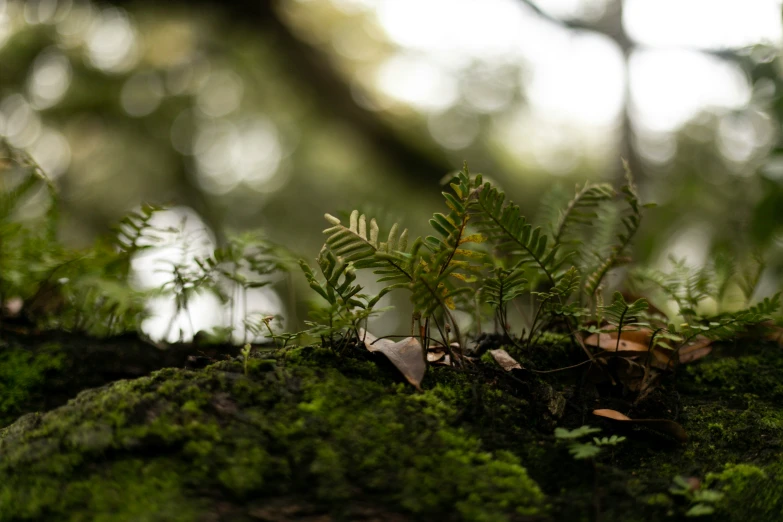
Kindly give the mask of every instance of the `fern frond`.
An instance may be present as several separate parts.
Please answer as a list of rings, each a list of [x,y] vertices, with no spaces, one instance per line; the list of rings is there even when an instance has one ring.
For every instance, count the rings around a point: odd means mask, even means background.
[[[379,228],[374,218],[368,221],[366,216],[355,209],[350,216],[348,228],[339,219],[326,213],[326,220],[333,225],[322,232],[327,235],[326,245],[336,256],[341,257],[347,262],[352,262],[357,269],[364,268],[373,268],[383,265],[373,258],[377,252],[406,252],[408,239],[408,232],[405,228],[400,234],[398,225],[395,223],[392,227],[385,242],[379,241]]]
[[[715,297],[718,304],[722,303],[725,296],[737,273],[737,268],[735,259],[731,256],[724,252],[720,252],[713,257],[712,264],[712,269],[714,280],[714,284],[716,291]]]
[[[600,309],[607,322],[617,327],[618,335],[618,341],[623,328],[629,326],[637,326],[642,325],[641,316],[649,307],[648,303],[645,299],[641,298],[631,303],[627,303],[620,292],[615,292],[613,296],[613,300],[611,304]]]
[[[751,261],[743,270],[740,277],[738,279],[738,283],[743,294],[746,300],[746,302],[751,300],[760,280],[766,265],[763,258],[760,254],[757,253],[752,256]]]
[[[604,183],[595,184],[587,182],[580,190],[577,186],[576,194],[561,213],[557,223],[553,237],[553,242],[558,245],[567,234],[569,227],[576,225],[591,226],[594,219],[598,217],[597,210],[603,202],[608,201],[615,197],[616,193],[614,189],[611,185]]]
[[[484,282],[479,291],[483,301],[496,308],[503,306],[507,303],[526,292],[528,282],[524,275],[524,271],[520,269],[512,270],[496,267],[494,271],[494,276],[487,277]]]
[[[425,244],[430,251],[439,256],[444,253],[443,258],[434,264],[439,275],[449,269],[451,276],[466,282],[473,282],[477,279],[474,273],[481,272],[482,266],[476,262],[483,259],[484,254],[470,249],[466,245],[482,243],[487,240],[483,234],[467,234],[468,223],[470,219],[469,208],[471,197],[474,190],[481,185],[482,179],[480,175],[472,179],[466,166],[463,170],[457,174],[450,184],[453,194],[448,192],[441,192],[449,209],[448,214],[435,213],[429,223],[440,237],[436,236],[428,236],[425,240]]]
[[[353,265],[338,257],[331,251],[324,247],[316,260],[324,277],[324,282],[319,281],[307,263],[303,260],[298,261],[311,288],[332,305],[362,306],[362,303],[353,297],[363,289],[361,285],[353,284],[356,278],[356,274]]]
[[[699,321],[694,324],[686,324],[683,333],[685,340],[684,345],[698,335],[714,340],[724,340],[733,339],[746,331],[751,327],[758,325],[763,322],[770,320],[772,315],[780,309],[780,292],[773,296],[766,298],[752,307],[734,313],[726,313]]]
[[[155,213],[166,209],[162,206],[147,204],[143,204],[138,210],[130,212],[112,228],[115,235],[114,244],[120,252],[130,255],[144,249],[158,245],[165,241],[165,235],[177,233],[177,229],[172,227],[160,228],[153,225],[151,221]]]
[[[514,268],[532,267],[547,279],[553,287],[557,283],[557,271],[566,259],[558,255],[558,245],[550,245],[547,236],[540,227],[534,228],[521,214],[519,207],[511,202],[504,204],[506,194],[487,183],[475,190],[474,222],[477,229],[501,252],[511,257],[515,262]]]
[[[538,297],[542,303],[552,300],[556,300],[564,304],[579,287],[580,283],[580,275],[577,267],[572,267],[565,271],[559,279],[556,285],[546,292],[532,292],[532,294]]]
[[[642,206],[640,202],[630,169],[627,162],[623,160],[626,176],[626,184],[622,188],[622,193],[630,211],[621,220],[622,229],[617,236],[618,242],[612,249],[608,256],[586,277],[584,289],[587,295],[594,296],[608,272],[623,261],[625,252],[639,228],[642,215],[641,210]]]
[[[702,301],[708,298],[713,298],[717,300],[718,292],[713,283],[713,273],[708,267],[690,267],[685,260],[669,257],[672,267],[668,273],[653,269],[637,269],[633,274],[633,278],[638,282],[651,284],[655,286],[669,299],[674,301],[679,308],[678,313],[686,318],[697,316],[697,308]]]
[[[2,169],[2,178],[0,178],[0,222],[4,222],[18,218],[20,214],[31,214],[37,216],[45,216],[46,233],[53,242],[56,238],[56,228],[58,213],[58,195],[55,186],[41,168],[28,153],[9,145],[4,139],[0,138],[0,167],[10,167]],[[41,202],[36,196],[43,191],[48,197],[45,209],[36,208],[29,212],[27,206],[40,206]]]

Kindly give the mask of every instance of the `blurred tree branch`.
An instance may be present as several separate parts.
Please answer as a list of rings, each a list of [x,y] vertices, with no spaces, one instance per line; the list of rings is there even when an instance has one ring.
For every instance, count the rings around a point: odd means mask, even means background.
[[[437,184],[444,175],[455,167],[444,152],[433,143],[416,140],[414,136],[406,136],[404,130],[396,129],[379,114],[364,108],[355,102],[350,83],[330,63],[329,56],[300,39],[281,17],[275,0],[235,0],[229,3],[216,0],[178,1],[190,9],[201,6],[225,14],[232,25],[245,26],[249,31],[263,32],[272,43],[291,76],[303,87],[310,90],[320,111],[332,118],[345,121],[372,146],[374,151],[389,167],[415,184]],[[143,9],[147,2],[132,2],[132,7]],[[124,4],[121,0],[114,3]]]
[[[536,0],[518,0],[542,19],[566,29],[588,31],[598,33],[611,39],[619,48],[624,56],[626,76],[619,152],[621,156],[627,160],[632,171],[639,177],[643,177],[644,170],[634,144],[634,133],[630,115],[631,94],[628,79],[628,61],[636,45],[626,32],[622,23],[624,0],[614,0],[608,5],[605,13],[596,22],[587,22],[575,19],[561,19],[554,16],[539,7]],[[722,50],[702,50],[706,54],[737,63],[747,70],[752,69],[747,57],[742,55],[738,50],[730,49]],[[622,164],[618,160],[616,177],[622,180],[623,172]]]
[[[248,3],[256,8],[263,29],[276,45],[284,61],[289,64],[291,73],[303,84],[314,87],[314,97],[321,102],[321,108],[332,117],[344,120],[355,128],[375,149],[380,157],[393,168],[417,183],[428,181],[436,183],[450,170],[455,168],[435,144],[416,143],[384,121],[382,115],[359,106],[354,100],[351,84],[330,64],[329,57],[319,50],[300,40],[281,18],[272,1],[245,1],[222,5],[239,5]]]

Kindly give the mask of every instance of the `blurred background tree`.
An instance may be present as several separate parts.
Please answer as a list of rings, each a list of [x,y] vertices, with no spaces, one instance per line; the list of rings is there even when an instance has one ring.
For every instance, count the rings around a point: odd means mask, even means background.
[[[227,232],[258,228],[308,259],[321,247],[322,214],[356,207],[398,220],[419,234],[438,201],[438,182],[465,161],[500,184],[532,216],[548,190],[567,196],[576,181],[619,179],[621,155],[630,161],[645,200],[656,201],[637,243],[637,259],[659,265],[670,253],[700,264],[716,249],[768,252],[767,289],[776,284],[783,264],[783,160],[779,128],[783,113],[781,63],[781,0],[335,0],[116,2],[77,0],[0,0],[0,136],[28,151],[57,182],[63,197],[62,239],[74,245],[85,244],[142,201],[174,204],[173,221],[184,215],[207,225],[210,241],[221,243]],[[258,307],[281,307],[280,298],[267,292]],[[153,285],[151,264],[139,264],[140,278]]]

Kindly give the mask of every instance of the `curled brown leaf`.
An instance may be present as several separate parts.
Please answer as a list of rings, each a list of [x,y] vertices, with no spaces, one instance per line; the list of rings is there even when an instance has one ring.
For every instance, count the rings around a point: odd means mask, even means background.
[[[420,386],[426,372],[427,366],[423,356],[420,342],[415,338],[409,337],[397,342],[386,339],[380,339],[361,328],[358,333],[364,341],[365,347],[371,352],[379,352],[386,356],[389,360],[417,390],[421,390]]]
[[[687,442],[688,438],[687,432],[676,422],[666,419],[632,419],[626,415],[618,411],[610,409],[595,409],[592,414],[614,421],[637,425],[641,425],[658,432],[672,437],[682,442]]]
[[[685,364],[696,361],[712,352],[712,340],[705,337],[698,337],[695,341],[687,346],[680,348],[679,353],[679,362]]]
[[[507,372],[511,371],[515,369],[522,370],[522,366],[504,349],[495,349],[489,351],[490,354],[497,363]]]

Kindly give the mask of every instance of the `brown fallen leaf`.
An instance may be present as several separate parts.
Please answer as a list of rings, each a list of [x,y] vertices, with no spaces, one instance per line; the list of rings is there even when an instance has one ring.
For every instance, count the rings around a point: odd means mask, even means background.
[[[431,363],[434,363],[443,359],[447,352],[443,351],[439,351],[429,350],[427,354],[427,361]]]
[[[585,339],[585,344],[603,349],[607,354],[622,357],[631,357],[647,352],[651,353],[650,366],[660,370],[670,370],[674,368],[673,351],[670,346],[657,343],[650,352],[649,347],[653,331],[647,328],[641,328],[634,330],[623,330],[620,336],[619,350],[616,351],[618,336],[616,332],[610,332],[591,335]],[[710,352],[707,351],[697,357],[700,358]]]
[[[673,437],[682,442],[687,442],[688,438],[687,432],[678,424],[673,421],[665,419],[632,419],[618,411],[609,409],[598,409],[593,411],[594,415],[606,418],[615,421],[645,426],[653,430]]]
[[[687,346],[680,348],[679,353],[679,362],[682,364],[690,363],[702,358],[712,352],[712,340],[705,337],[698,337],[693,343]]]
[[[505,371],[509,372],[515,369],[522,370],[522,366],[512,357],[508,353],[505,349],[496,349],[488,351],[493,358]]]
[[[629,358],[633,359],[645,356],[645,352],[641,352],[632,350],[620,350],[618,351],[606,351],[596,354],[596,359],[607,359],[617,356],[615,357]]]
[[[618,337],[617,332],[595,333],[587,337],[584,341],[586,345],[598,347],[604,350],[611,351],[618,350],[644,352],[648,351],[648,345],[651,333],[649,330],[643,329],[637,330],[623,330],[620,336],[620,341],[618,347]]]
[[[660,370],[672,370],[674,367],[674,351],[656,346],[652,352],[652,357],[650,360],[650,366]]]
[[[389,360],[417,390],[421,390],[420,386],[426,372],[427,365],[422,354],[422,348],[420,343],[416,338],[408,337],[398,342],[394,342],[388,339],[379,339],[363,329],[359,329],[360,338],[364,339],[365,347],[371,352],[379,352],[386,356]]]
[[[451,366],[451,360],[450,355],[446,354],[443,358],[431,364],[438,366]]]
[[[629,390],[633,392],[638,392],[641,388],[645,372],[645,366],[631,359],[624,358],[610,359],[610,366],[614,368],[614,372],[618,380]]]

